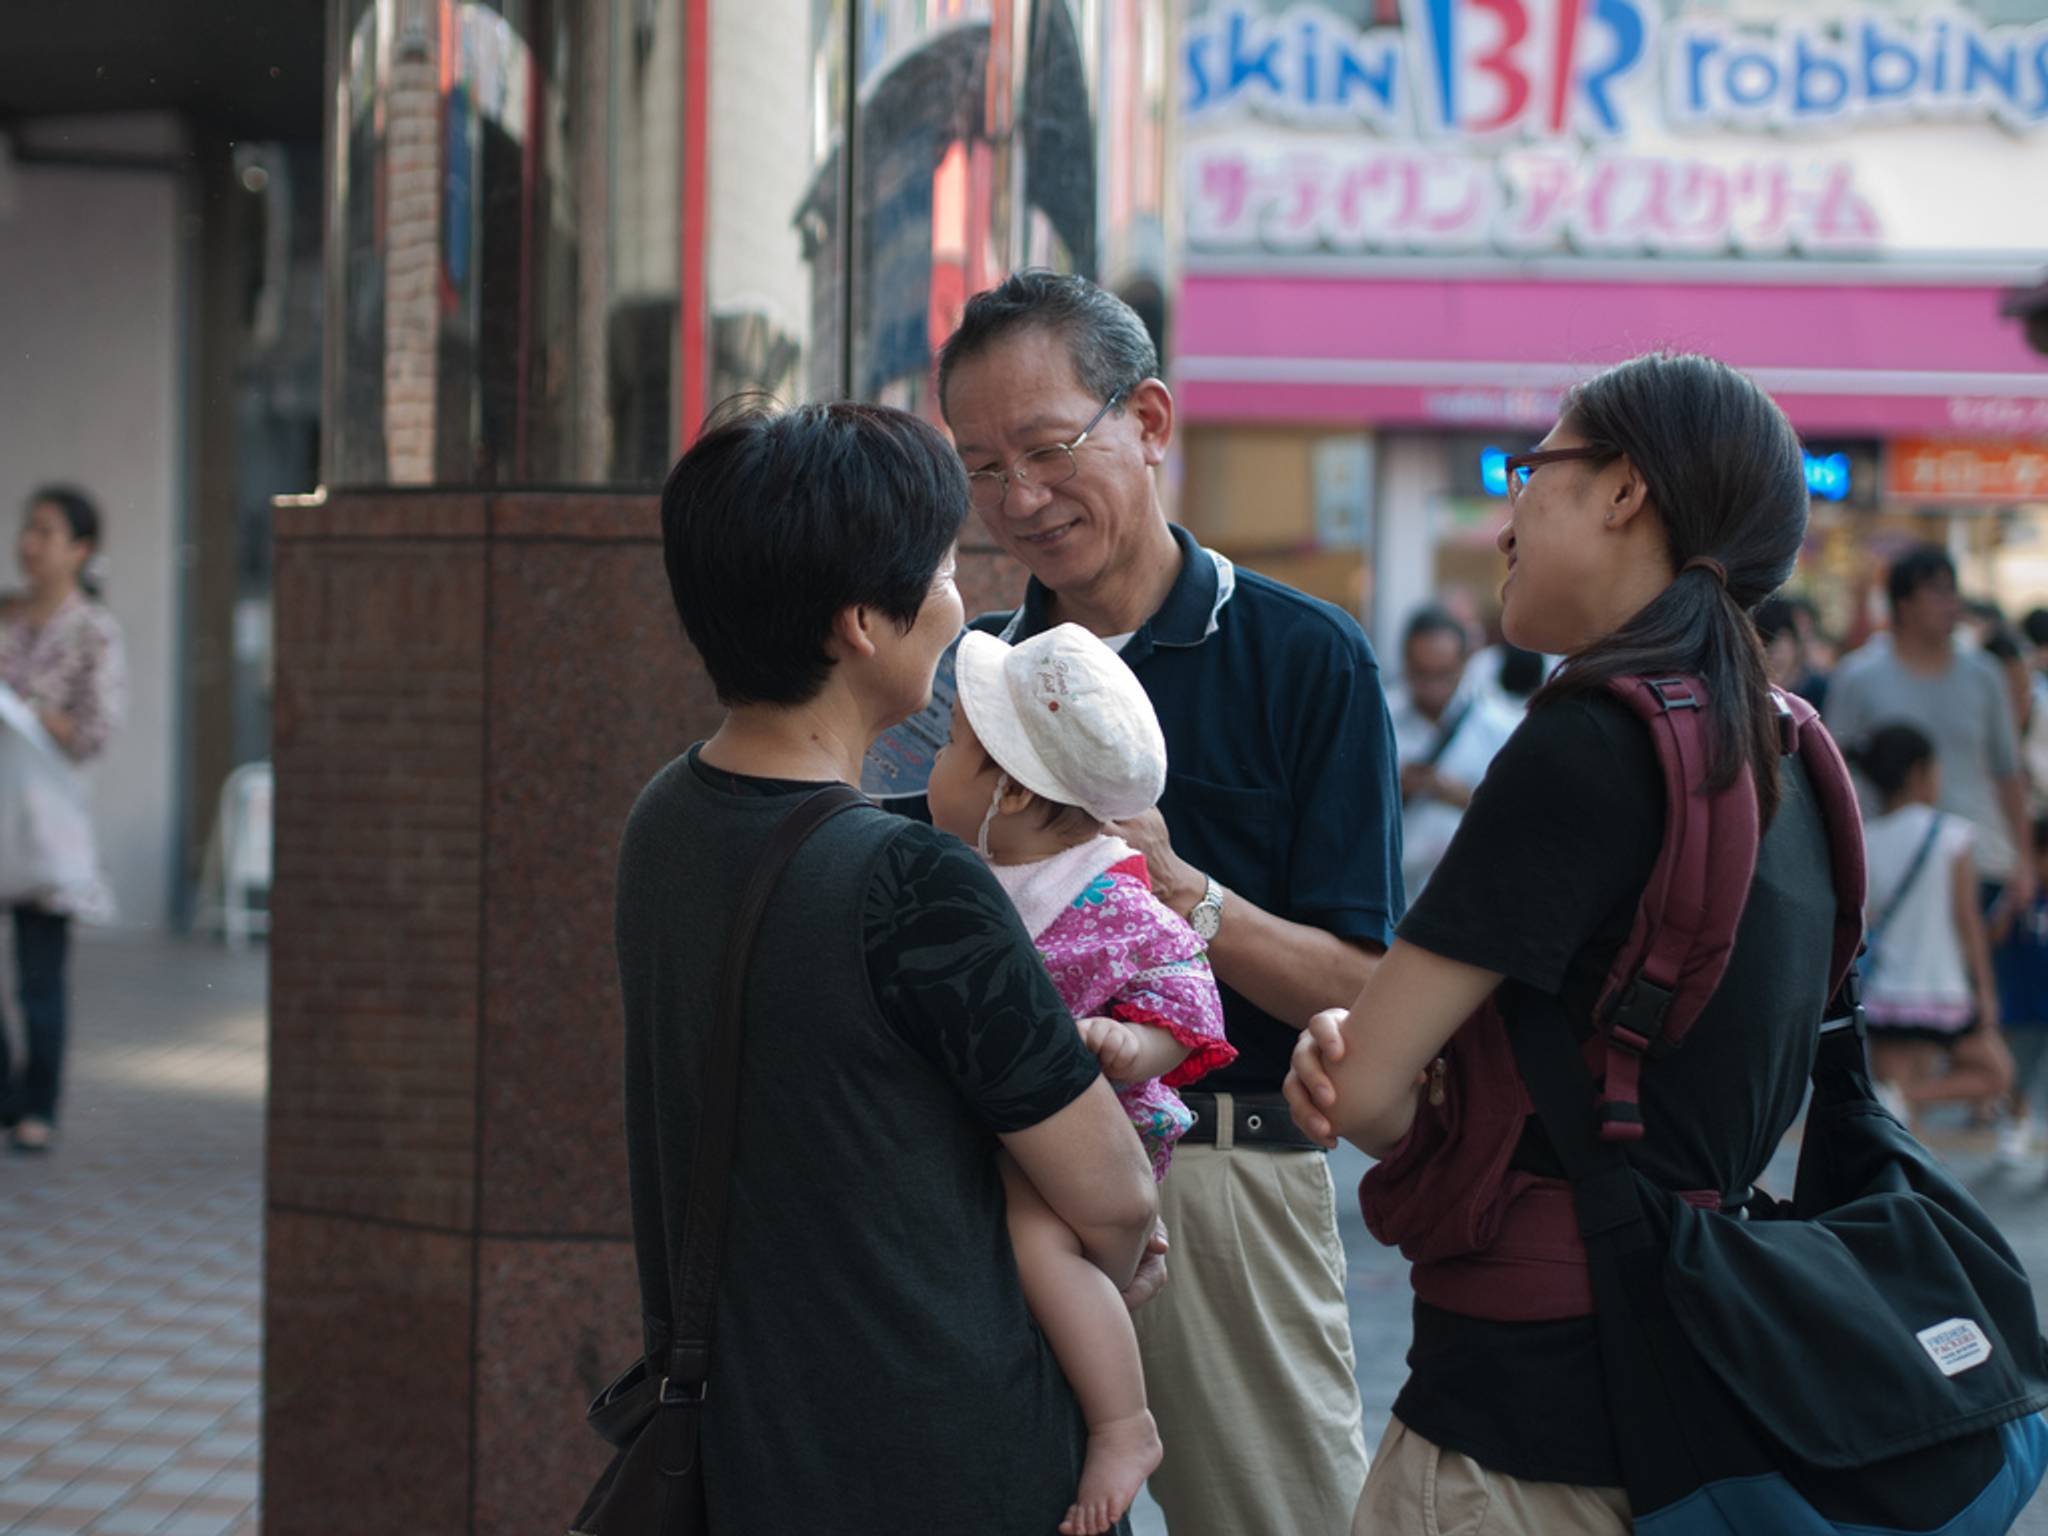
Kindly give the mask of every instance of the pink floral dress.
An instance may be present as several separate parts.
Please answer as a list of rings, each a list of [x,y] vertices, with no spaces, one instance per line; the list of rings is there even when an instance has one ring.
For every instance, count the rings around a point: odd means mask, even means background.
[[[1104,1015],[1165,1030],[1191,1053],[1168,1075],[1118,1087],[1117,1092],[1148,1153],[1156,1179],[1164,1179],[1173,1146],[1194,1123],[1175,1090],[1234,1060],[1237,1052],[1226,1040],[1220,997],[1202,943],[1185,921],[1153,895],[1143,857],[1120,839],[1105,835],[1051,858],[1026,865],[993,865],[993,872],[1017,906],[1066,1005],[1076,1018]]]

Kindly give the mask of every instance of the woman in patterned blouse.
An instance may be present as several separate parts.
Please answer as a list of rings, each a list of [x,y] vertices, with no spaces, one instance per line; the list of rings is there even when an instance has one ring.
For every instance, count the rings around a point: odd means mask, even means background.
[[[119,722],[126,698],[123,646],[119,627],[83,574],[100,541],[100,517],[94,504],[78,490],[52,485],[31,494],[16,548],[26,590],[0,608],[0,680],[22,697],[64,754],[80,764],[100,754]],[[12,906],[20,1005],[26,1039],[26,1063],[16,1072],[0,1031],[0,1119],[11,1126],[16,1150],[41,1151],[49,1146],[56,1115],[66,1024],[69,926],[78,905],[76,897],[53,895]]]

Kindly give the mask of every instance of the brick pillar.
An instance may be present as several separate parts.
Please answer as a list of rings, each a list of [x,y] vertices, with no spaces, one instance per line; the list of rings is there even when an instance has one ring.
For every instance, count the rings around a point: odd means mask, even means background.
[[[264,1519],[270,1536],[356,1536],[372,1531],[509,1536],[561,1530],[605,1458],[580,1421],[584,1402],[639,1344],[622,1132],[620,1026],[611,937],[616,840],[635,795],[659,766],[715,727],[720,711],[667,599],[653,499],[615,494],[343,492],[281,505],[276,517],[276,834],[266,1229]],[[1016,600],[1018,573],[990,549],[969,547],[961,571],[969,611]]]

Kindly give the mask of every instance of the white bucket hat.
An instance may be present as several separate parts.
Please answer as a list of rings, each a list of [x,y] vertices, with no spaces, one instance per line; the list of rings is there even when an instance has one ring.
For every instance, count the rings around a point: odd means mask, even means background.
[[[1048,800],[1080,807],[1103,822],[1122,821],[1154,807],[1163,791],[1166,777],[1166,746],[1152,703],[1129,666],[1094,634],[1068,622],[1012,646],[991,635],[972,630],[963,637],[956,659],[958,698],[972,728],[996,764],[1016,782]]]

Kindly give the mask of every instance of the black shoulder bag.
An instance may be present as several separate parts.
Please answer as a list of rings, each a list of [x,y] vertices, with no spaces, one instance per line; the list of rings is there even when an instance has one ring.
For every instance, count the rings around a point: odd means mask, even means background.
[[[1812,1067],[1813,1090],[1791,1201],[1755,1195],[1739,1212],[1700,1211],[1650,1182],[1597,1133],[1592,1077],[1559,1002],[1519,988],[1530,1015],[1514,1034],[1514,1053],[1541,1120],[1570,1177],[1590,1267],[1605,1384],[1636,1531],[1650,1536],[1886,1536],[1911,1532],[1988,1536],[2008,1530],[2048,1468],[2048,1359],[2028,1278],[2016,1255],[1968,1190],[1876,1102],[1865,1062],[1863,1018],[1850,977],[1844,1016],[1823,1027]]]
[[[712,1033],[706,1044],[701,1112],[696,1130],[681,1248],[670,1252],[668,1328],[656,1330],[671,1341],[665,1359],[641,1358],[590,1403],[586,1420],[617,1452],[572,1522],[569,1536],[699,1536],[709,1530],[700,1447],[702,1409],[707,1388],[721,1249],[726,1229],[738,1104],[745,974],[768,899],[791,858],[818,827],[841,811],[870,802],[847,785],[833,785],[810,795],[775,828],[743,891],[719,973]],[[652,1311],[660,1298],[646,1298]]]

